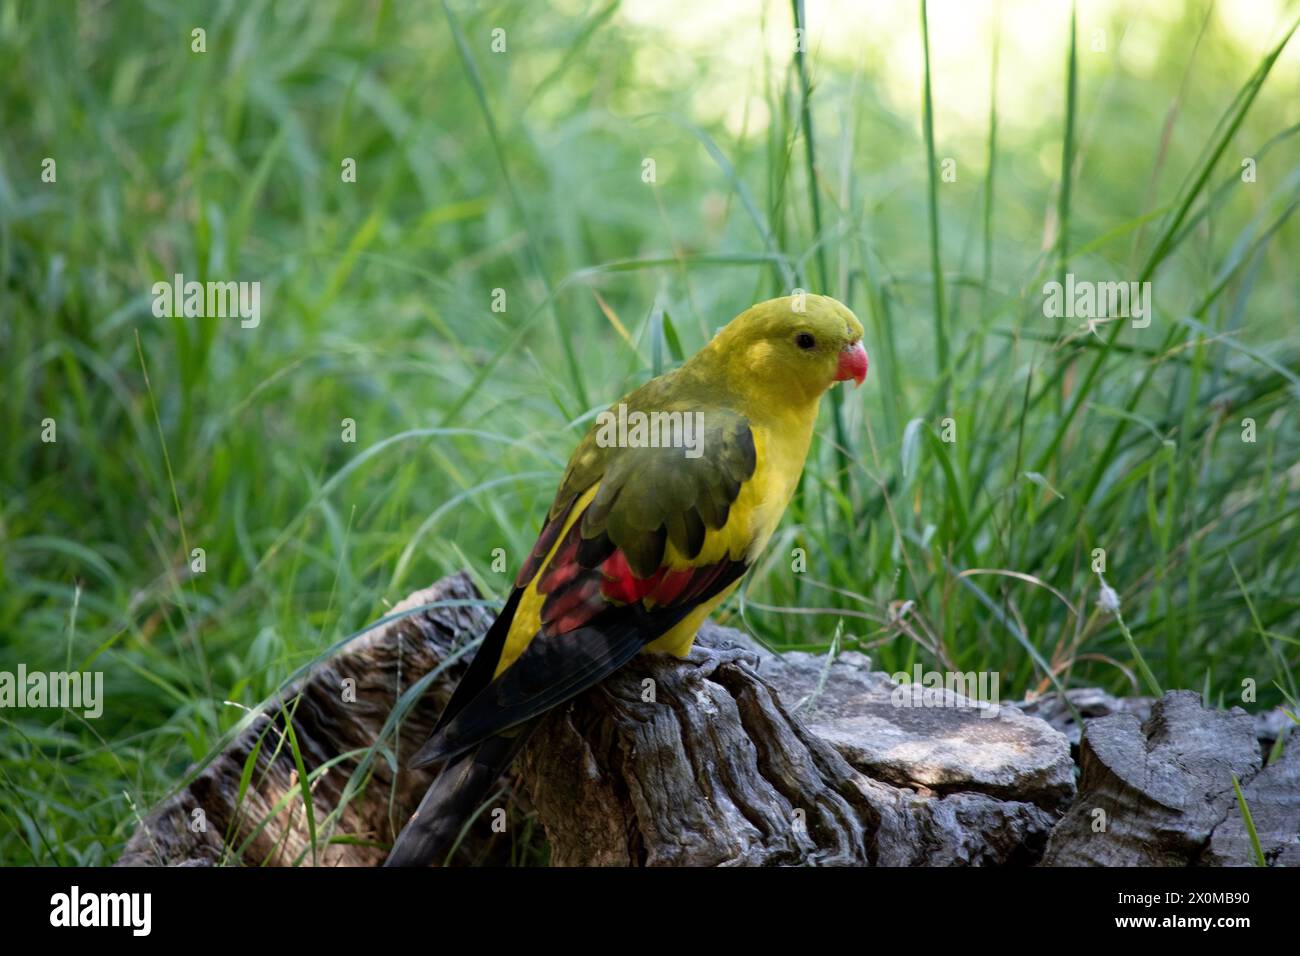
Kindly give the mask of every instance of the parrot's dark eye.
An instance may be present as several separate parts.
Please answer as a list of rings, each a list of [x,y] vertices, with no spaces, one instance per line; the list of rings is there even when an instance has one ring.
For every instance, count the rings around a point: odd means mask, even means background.
[[[801,332],[796,335],[795,341],[798,347],[805,350],[810,350],[814,348],[816,344],[814,336],[807,332]]]

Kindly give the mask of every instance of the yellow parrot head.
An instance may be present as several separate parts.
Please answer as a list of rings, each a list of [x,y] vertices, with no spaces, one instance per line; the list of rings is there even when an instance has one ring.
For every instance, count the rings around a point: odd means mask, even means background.
[[[813,401],[838,381],[852,380],[859,386],[866,378],[869,362],[861,341],[864,327],[850,309],[830,296],[802,293],[758,303],[736,317],[718,333],[709,348],[724,359],[732,385],[744,392],[779,404],[793,400]]]

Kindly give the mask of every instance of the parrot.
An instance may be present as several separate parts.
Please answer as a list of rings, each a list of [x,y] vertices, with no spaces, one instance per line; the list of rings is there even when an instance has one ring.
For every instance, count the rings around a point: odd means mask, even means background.
[[[735,590],[775,530],[799,483],[814,432],[821,396],[838,381],[863,383],[869,370],[861,323],[849,308],[831,297],[801,292],[752,305],[725,325],[690,359],[625,395],[615,406],[630,421],[634,413],[680,413],[699,425],[692,450],[648,440],[634,429],[611,442],[611,430],[594,423],[574,450],[536,541],[504,603],[428,739],[407,764],[414,769],[440,761],[444,764],[390,851],[384,866],[416,866],[445,862],[464,825],[512,762],[543,714],[593,686],[642,652],[687,657],[701,623]]]

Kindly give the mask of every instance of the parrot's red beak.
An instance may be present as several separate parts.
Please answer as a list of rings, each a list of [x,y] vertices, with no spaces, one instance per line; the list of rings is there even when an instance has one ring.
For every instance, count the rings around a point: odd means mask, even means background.
[[[867,375],[869,363],[867,353],[860,342],[854,342],[843,349],[840,353],[835,380],[840,381],[854,380],[857,386],[861,386]]]

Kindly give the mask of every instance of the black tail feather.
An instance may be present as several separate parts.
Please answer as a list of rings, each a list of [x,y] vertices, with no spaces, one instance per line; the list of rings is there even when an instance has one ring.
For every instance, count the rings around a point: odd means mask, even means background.
[[[445,863],[455,844],[465,823],[488,795],[526,741],[532,729],[531,725],[517,728],[509,735],[494,736],[449,762],[428,789],[417,810],[398,837],[384,865],[388,867],[411,867]]]

